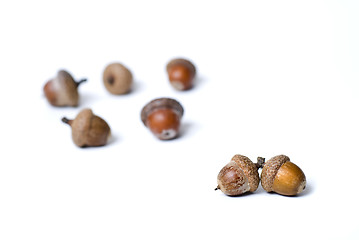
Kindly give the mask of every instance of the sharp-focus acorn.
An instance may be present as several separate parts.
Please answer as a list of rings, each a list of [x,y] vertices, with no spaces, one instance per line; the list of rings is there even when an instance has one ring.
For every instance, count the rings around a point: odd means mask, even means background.
[[[173,99],[169,98],[159,98],[153,100],[144,106],[141,112],[141,119],[145,126],[148,127],[155,136],[162,140],[167,140],[176,138],[178,136],[182,117],[184,112],[182,105],[177,101]]]
[[[306,185],[306,178],[304,173],[298,166],[291,162],[288,156],[283,155],[279,155],[272,158],[265,163],[262,170],[261,175],[261,184],[264,190],[268,192],[275,192],[282,195],[292,196],[296,195],[300,193],[305,189]]]
[[[71,74],[64,70],[59,70],[57,76],[47,82],[46,83],[43,88],[44,93],[49,103],[54,106],[71,106],[75,107],[78,106],[79,100],[78,86],[82,83],[86,81],[86,79],[83,79],[77,82],[74,79]]]
[[[62,121],[70,125],[72,130],[72,137],[73,141],[77,146],[82,147],[88,147],[101,146],[105,145],[108,141],[110,137],[111,133],[110,128],[106,121],[100,117],[93,114],[92,110],[87,108],[79,112],[75,119],[71,120],[67,119],[66,117],[62,118]]]
[[[217,181],[218,185],[215,190],[219,189],[225,194],[231,196],[237,196],[247,192],[254,192],[258,187],[260,181],[259,176],[258,170],[263,163],[263,159],[258,157],[258,163],[254,164],[248,157],[238,154],[233,157],[229,163],[222,168],[217,177]]]

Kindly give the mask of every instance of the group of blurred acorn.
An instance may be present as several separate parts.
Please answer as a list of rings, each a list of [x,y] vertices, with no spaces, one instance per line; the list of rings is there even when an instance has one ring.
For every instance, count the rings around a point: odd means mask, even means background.
[[[264,190],[290,196],[296,195],[302,192],[306,186],[306,178],[303,172],[298,166],[291,162],[287,156],[283,155],[276,156],[265,162],[264,158],[258,158],[258,162],[255,164],[248,158],[242,155],[235,155],[229,163],[222,168],[218,175],[217,180],[218,185],[216,190],[220,189],[225,194],[231,196],[236,196],[241,195],[247,192],[253,192],[257,190],[260,182]],[[178,137],[182,118],[184,111],[183,107],[177,100],[170,98],[157,98],[147,103],[142,109],[140,117],[144,125],[160,140],[166,140]],[[111,135],[111,129],[106,121],[93,113],[91,109],[87,108],[80,111],[74,119],[62,118],[63,122],[71,126],[73,142],[80,147],[90,147],[106,145]],[[75,81],[71,74],[64,70],[60,70],[54,78],[49,80],[45,85],[43,89],[48,102],[53,106],[60,107],[69,106],[76,107],[79,103],[79,97],[78,88],[86,79]],[[130,70],[121,63],[110,63],[105,69],[103,73],[103,84],[110,94],[121,95],[129,93],[133,84],[133,76]],[[197,70],[191,61],[181,58],[177,58],[170,61],[166,67],[169,81],[176,90],[183,91],[192,89]],[[261,177],[257,171],[262,168]]]
[[[158,98],[152,100],[144,106],[140,114],[141,119],[144,125],[158,138],[162,140],[172,139],[178,137],[180,128],[181,121],[184,111],[183,107],[177,100],[170,98]],[[111,135],[111,129],[106,121],[93,113],[91,109],[87,108],[80,111],[74,119],[69,119],[63,116],[62,121],[70,125],[72,130],[72,138],[74,143],[80,147],[93,147],[106,145]],[[70,73],[64,70],[60,70],[55,77],[46,82],[43,88],[46,98],[51,105],[57,107],[63,107],[67,106],[74,107],[78,107],[80,97],[78,89],[81,84],[88,80],[83,79],[76,81]],[[116,62],[107,65],[103,72],[103,83],[108,92],[115,95],[121,95],[129,93],[133,84],[133,76],[130,70],[121,63]],[[168,63],[166,68],[170,84],[178,91],[184,91],[192,88],[196,74],[196,69],[193,63],[187,59],[179,58],[175,58]]]

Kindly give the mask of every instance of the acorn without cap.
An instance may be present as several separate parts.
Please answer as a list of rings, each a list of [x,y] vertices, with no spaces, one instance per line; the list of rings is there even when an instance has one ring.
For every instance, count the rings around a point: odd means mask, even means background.
[[[278,193],[282,195],[292,196],[296,195],[300,193],[305,189],[306,185],[306,178],[303,171],[296,165],[290,161],[289,157],[284,155],[279,155],[272,158],[265,163],[262,170],[261,177],[261,184],[264,190],[268,192],[274,192]]]
[[[176,90],[180,90],[181,91],[191,89],[193,86],[194,79],[196,74],[196,69],[193,63],[190,61],[186,59],[180,58],[176,58],[172,60],[167,64],[166,68],[168,75],[169,80],[171,84]]]
[[[72,106],[74,107],[78,105],[79,101],[78,86],[82,83],[86,81],[86,78],[76,82],[73,78],[70,73],[64,70],[59,70],[56,77],[47,81],[43,88],[46,97],[49,103],[54,106]]]
[[[153,100],[144,106],[141,112],[141,119],[144,125],[150,129],[153,134],[157,137],[162,140],[167,140],[176,138],[179,134],[179,131],[184,110],[181,104],[177,101],[173,99],[169,98],[159,98]]]
[[[258,187],[260,181],[259,176],[258,169],[262,164],[263,158],[258,158],[258,163],[254,164],[248,157],[238,154],[233,157],[229,163],[222,168],[217,177],[217,181],[218,185],[215,190],[221,189],[220,190],[227,195],[232,196],[237,196],[242,194],[246,192],[254,192]]]
[[[86,108],[79,112],[79,113],[74,120],[70,120],[65,117],[61,119],[65,123],[70,125],[72,130],[72,137],[73,141],[77,146],[82,147],[102,146],[106,144],[110,137],[111,133],[110,128],[106,121],[98,116],[94,115],[91,109]]]

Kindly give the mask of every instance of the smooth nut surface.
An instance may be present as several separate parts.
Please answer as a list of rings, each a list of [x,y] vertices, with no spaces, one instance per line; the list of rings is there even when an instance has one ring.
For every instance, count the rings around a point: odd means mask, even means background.
[[[306,178],[303,171],[296,165],[289,161],[283,164],[279,169],[275,177],[272,188],[274,192],[284,195],[292,196],[301,193],[304,189],[306,185]]]
[[[184,112],[184,110],[182,106],[179,102],[174,99],[170,98],[159,98],[155,99],[146,104],[142,109],[141,114],[141,119],[145,126],[146,124],[146,122],[149,115],[153,111],[162,108],[169,108],[176,112],[180,117],[180,118],[183,116]]]
[[[112,94],[119,95],[127,93],[130,91],[133,82],[133,78],[132,74],[129,69],[124,66],[123,64],[119,63],[110,63],[105,69],[103,73],[103,82],[104,84],[106,89]]]
[[[173,109],[167,108],[161,108],[153,111],[149,115],[147,121],[147,126],[156,137],[163,140],[172,139],[176,137],[178,135],[180,126],[180,117]]]
[[[144,106],[141,112],[141,119],[145,126],[148,127],[155,136],[163,140],[172,139],[178,136],[180,125],[181,119],[183,115],[184,110],[181,104],[177,101],[173,99],[169,98],[159,98],[153,100]]]
[[[171,60],[168,64],[166,68],[168,75],[169,80],[171,84],[175,89],[180,90],[187,90],[193,87],[193,83],[196,73],[196,69],[194,65],[188,60],[180,58],[179,58]]]

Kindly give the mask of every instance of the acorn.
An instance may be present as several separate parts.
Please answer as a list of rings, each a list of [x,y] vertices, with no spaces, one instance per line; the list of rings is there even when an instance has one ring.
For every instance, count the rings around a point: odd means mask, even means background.
[[[112,94],[116,95],[120,95],[128,93],[131,89],[133,82],[133,77],[131,71],[126,67],[123,64],[115,62],[108,65],[106,67],[103,73],[103,82],[106,89]]]
[[[220,189],[223,193],[229,196],[237,196],[247,192],[253,192],[257,190],[260,181],[259,176],[258,170],[263,163],[264,159],[258,157],[258,161],[255,165],[248,157],[238,154],[233,157],[229,163],[222,168],[217,177],[217,181],[218,185],[215,190]]]
[[[44,93],[49,103],[53,106],[70,106],[74,107],[78,106],[79,101],[79,97],[78,88],[80,84],[88,80],[82,79],[76,82],[69,72],[64,70],[60,70],[54,78],[47,81],[43,88]]]
[[[72,138],[74,143],[79,147],[90,147],[101,146],[105,145],[108,141],[110,137],[111,133],[110,128],[106,121],[101,118],[101,117],[94,115],[91,109],[86,108],[79,112],[75,119],[70,120],[65,117],[61,118],[63,122],[70,125],[72,130]]]
[[[288,156],[283,155],[279,155],[272,158],[265,163],[262,170],[261,175],[261,184],[264,190],[268,192],[275,192],[279,194],[288,196],[292,196],[296,195],[300,193],[305,189],[306,185],[306,178],[304,173],[298,166],[291,162]]]
[[[154,135],[161,140],[167,140],[176,138],[179,134],[179,131],[184,110],[181,104],[177,101],[173,99],[169,98],[160,98],[152,100],[148,103],[142,108],[141,115],[141,119],[144,125],[149,128]]]
[[[196,75],[196,68],[192,62],[186,59],[181,58],[177,58],[172,60],[167,64],[166,68],[169,80],[172,86],[177,90],[181,91],[190,89],[193,87],[194,79]]]

